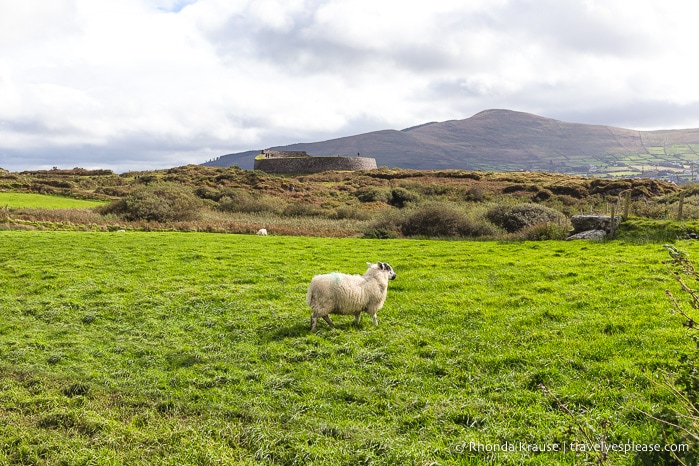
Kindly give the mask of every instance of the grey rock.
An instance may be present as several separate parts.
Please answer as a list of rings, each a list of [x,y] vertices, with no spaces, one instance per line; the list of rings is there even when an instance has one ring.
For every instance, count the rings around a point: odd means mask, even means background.
[[[592,230],[602,230],[607,233],[610,233],[612,229],[612,222],[610,216],[593,215],[575,215],[571,217],[571,222],[576,233],[584,232]],[[614,229],[616,230],[621,222],[621,217],[616,216],[614,220]]]
[[[577,233],[567,238],[567,240],[575,240],[579,239],[590,240],[594,240],[598,241],[603,240],[607,237],[607,233],[603,230],[597,229],[589,230]]]

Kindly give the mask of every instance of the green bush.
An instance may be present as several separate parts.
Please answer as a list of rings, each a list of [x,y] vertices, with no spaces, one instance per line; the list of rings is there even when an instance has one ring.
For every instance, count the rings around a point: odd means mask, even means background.
[[[450,196],[456,191],[455,187],[447,184],[442,184],[432,183],[422,188],[422,193],[427,196]]]
[[[671,214],[669,206],[653,202],[649,202],[646,200],[631,203],[631,211],[635,216],[659,220],[668,218]]]
[[[369,239],[393,239],[398,238],[398,234],[390,228],[384,228],[373,228],[367,229],[364,233],[363,237]]]
[[[536,204],[527,203],[513,206],[501,205],[497,205],[489,209],[486,214],[486,217],[489,221],[511,233],[519,231],[526,227],[538,224],[557,223],[563,225],[566,221],[565,215],[551,208]]]
[[[355,194],[359,201],[364,203],[371,202],[381,202],[388,203],[391,199],[391,191],[386,188],[380,188],[371,186],[373,187],[366,187],[358,189]]]
[[[459,188],[459,197],[465,201],[474,202],[481,202],[487,199],[488,193],[481,187],[476,185],[474,186],[470,186],[466,188]]]
[[[489,222],[483,219],[474,219],[465,212],[457,207],[446,203],[432,203],[401,212],[384,215],[370,226],[365,235],[366,236],[370,233],[377,236],[388,237],[386,232],[399,233],[404,236],[447,237],[473,237],[496,236],[500,233],[497,228]]]
[[[285,209],[286,205],[282,199],[267,195],[261,194],[257,195],[248,193],[247,191],[240,189],[229,189],[223,191],[218,201],[217,209],[226,212],[259,213],[280,213]]]
[[[209,200],[218,201],[223,195],[220,190],[212,187],[206,186],[199,186],[194,191],[195,195],[200,198]]]
[[[397,187],[392,189],[375,187],[372,186],[358,189],[355,193],[355,195],[360,202],[383,202],[396,207],[402,208],[411,203],[416,203],[420,201],[420,195],[417,193],[403,187]]]
[[[391,194],[389,204],[396,207],[402,208],[411,203],[417,203],[420,199],[420,195],[414,192],[402,187],[398,187],[391,190]]]
[[[524,241],[559,240],[563,240],[570,236],[570,231],[565,225],[558,223],[549,223],[539,223],[525,227],[514,234],[513,239]]]
[[[203,205],[200,199],[196,197],[190,189],[179,184],[171,183],[158,183],[139,187],[126,197],[110,204],[99,210],[103,214],[115,214],[129,221],[136,221],[141,220],[163,222],[197,220],[200,216]]]

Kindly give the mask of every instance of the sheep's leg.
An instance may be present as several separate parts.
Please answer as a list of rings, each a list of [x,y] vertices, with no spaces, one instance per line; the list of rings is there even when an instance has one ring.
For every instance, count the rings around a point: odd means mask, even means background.
[[[311,318],[310,331],[316,330],[315,329],[317,321],[317,317],[314,315],[312,315]]]
[[[330,327],[335,328],[335,327],[333,323],[328,315],[323,316],[323,318],[326,322],[327,322]]]
[[[355,314],[354,324],[355,323],[357,326],[360,322],[361,318],[361,312],[359,312]]]
[[[372,317],[373,323],[375,326],[378,326],[377,316],[375,312],[373,315],[372,313]]]

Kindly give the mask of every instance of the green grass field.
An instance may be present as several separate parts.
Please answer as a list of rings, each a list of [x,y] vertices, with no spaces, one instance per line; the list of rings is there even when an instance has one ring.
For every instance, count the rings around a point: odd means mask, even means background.
[[[30,193],[4,192],[0,192],[0,207],[19,208],[67,209],[88,208],[99,206],[104,204],[104,202],[91,200],[86,200],[71,198]]]
[[[668,255],[659,245],[571,242],[524,242],[520,243],[339,239],[175,233],[0,232],[0,464],[571,464],[596,461],[594,451],[535,451],[587,442],[583,430],[596,442],[604,438],[608,444],[663,444],[659,425],[639,411],[657,414],[675,403],[672,394],[648,380],[651,374],[677,366],[679,354],[689,351],[690,341],[680,319],[669,314],[665,288],[677,289],[662,262]],[[335,316],[336,330],[319,321],[317,333],[308,332],[310,312],[305,303],[306,286],[314,274],[335,271],[364,273],[366,261],[388,261],[397,273],[376,328],[366,315],[357,327],[351,317]],[[658,464],[653,455],[612,452],[610,464]],[[699,242],[678,244],[692,255],[699,253]]]

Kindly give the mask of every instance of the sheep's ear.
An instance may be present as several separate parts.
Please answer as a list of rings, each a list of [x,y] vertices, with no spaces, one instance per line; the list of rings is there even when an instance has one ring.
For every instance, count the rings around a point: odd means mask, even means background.
[[[372,267],[373,265],[372,263],[368,262],[366,262],[366,263],[368,267]]]
[[[386,268],[385,269],[385,264],[381,262],[377,262],[379,263],[377,264],[381,270],[385,270]]]

